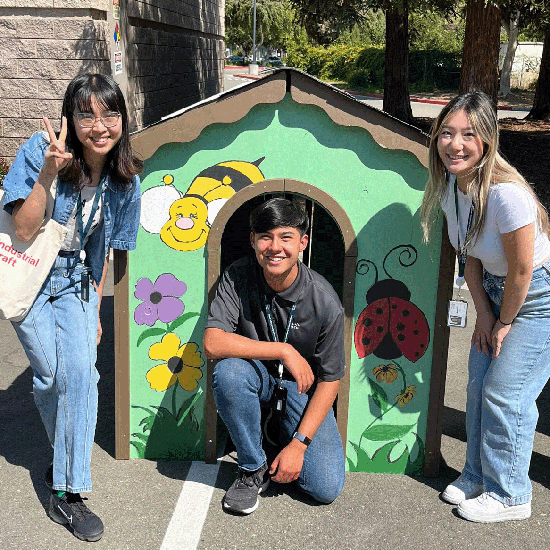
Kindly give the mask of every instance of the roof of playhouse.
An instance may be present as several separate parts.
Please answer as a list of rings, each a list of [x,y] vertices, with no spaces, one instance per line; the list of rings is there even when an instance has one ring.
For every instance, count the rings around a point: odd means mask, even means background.
[[[161,121],[138,132],[132,136],[132,148],[144,161],[154,155],[158,148],[167,143],[186,143],[195,140],[207,126],[216,123],[233,123],[245,117],[254,106],[261,104],[274,104],[283,100],[288,92],[293,100],[299,104],[316,106],[324,110],[334,123],[343,126],[365,128],[380,146],[389,149],[411,151],[426,168],[428,161],[428,136],[418,129],[356,99],[348,93],[321,81],[301,71],[291,68],[282,68],[269,75],[218,94],[164,117]]]

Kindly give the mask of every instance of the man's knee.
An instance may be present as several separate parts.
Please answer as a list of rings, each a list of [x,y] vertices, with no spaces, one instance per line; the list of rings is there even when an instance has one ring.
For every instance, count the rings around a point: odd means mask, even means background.
[[[299,484],[301,489],[308,494],[318,502],[325,504],[330,504],[338,497],[343,489],[345,480],[345,475],[339,475],[335,474],[327,479],[325,479],[323,483],[313,487]]]
[[[250,362],[239,358],[229,358],[220,360],[215,366],[212,379],[212,386],[215,395],[221,393],[228,397],[233,394],[237,397],[241,392],[247,388],[252,388],[256,385],[255,380],[258,376]]]

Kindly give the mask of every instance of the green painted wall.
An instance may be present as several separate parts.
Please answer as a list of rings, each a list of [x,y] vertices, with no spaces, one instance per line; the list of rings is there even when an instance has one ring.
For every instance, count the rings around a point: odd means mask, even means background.
[[[257,106],[243,119],[231,125],[212,124],[193,143],[164,145],[146,163],[142,179],[143,205],[148,232],[140,228],[137,250],[130,254],[129,272],[131,320],[130,324],[131,412],[131,457],[198,459],[203,457],[204,432],[205,358],[201,343],[206,315],[206,248],[177,250],[166,244],[166,226],[161,226],[170,206],[181,198],[193,183],[192,191],[199,194],[211,188],[213,179],[195,179],[205,169],[229,161],[253,162],[264,157],[258,167],[265,179],[290,178],[311,184],[332,195],[345,210],[357,234],[360,264],[356,279],[354,324],[367,305],[366,294],[376,281],[390,277],[402,281],[411,293],[410,300],[426,317],[431,340],[422,357],[413,363],[403,356],[381,360],[372,353],[361,359],[353,346],[350,369],[351,380],[347,453],[349,470],[384,472],[405,472],[421,468],[423,444],[425,439],[440,242],[436,240],[428,247],[422,244],[418,213],[427,172],[412,153],[382,149],[364,129],[339,127],[318,107],[298,105],[288,97],[278,104]],[[261,179],[255,166],[232,163],[226,173],[237,183],[239,170],[253,182]],[[162,274],[171,274],[187,286],[183,295],[181,285],[152,285]],[[394,247],[411,244],[417,251],[416,261],[409,267],[402,266],[412,257],[401,248],[386,256]],[[199,225],[203,210],[189,198],[183,198],[181,211],[196,210]],[[167,322],[153,321],[160,304]],[[208,175],[224,179],[223,168],[218,167]],[[206,195],[212,208],[218,190]],[[151,305],[147,294],[160,290],[151,298],[159,303]],[[175,223],[178,209],[173,206],[171,223]],[[166,296],[174,286],[172,305]],[[139,280],[139,288],[139,300],[133,294]]]

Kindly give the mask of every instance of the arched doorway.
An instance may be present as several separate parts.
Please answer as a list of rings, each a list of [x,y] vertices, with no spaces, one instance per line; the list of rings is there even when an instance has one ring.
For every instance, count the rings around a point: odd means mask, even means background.
[[[304,261],[327,278],[341,298],[345,312],[344,334],[347,371],[341,382],[336,410],[338,427],[345,449],[349,399],[349,369],[353,336],[353,311],[355,272],[357,253],[356,235],[344,210],[331,196],[312,185],[295,180],[285,179],[263,181],[247,187],[233,196],[219,212],[211,228],[207,245],[207,256],[208,306],[212,300],[221,271],[234,260],[251,251],[249,242],[248,213],[268,195],[284,195],[304,200],[312,220],[311,245],[304,252]],[[216,435],[217,413],[211,387],[211,381],[214,362],[209,360],[207,370],[207,390],[205,416],[205,460],[209,463],[216,463]],[[316,219],[320,228],[316,232]],[[228,227],[225,240],[223,234]],[[338,260],[343,265],[337,266]]]

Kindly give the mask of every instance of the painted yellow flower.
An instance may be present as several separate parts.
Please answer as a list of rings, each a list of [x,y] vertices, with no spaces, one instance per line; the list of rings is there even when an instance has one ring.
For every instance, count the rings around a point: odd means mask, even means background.
[[[396,400],[398,401],[400,407],[412,400],[415,394],[416,395],[417,394],[415,385],[411,385],[406,387],[403,393],[396,396]]]
[[[170,333],[164,336],[161,341],[152,345],[149,350],[149,357],[154,360],[164,360],[165,362],[154,367],[147,372],[146,378],[153,390],[160,391],[165,391],[178,381],[181,387],[189,392],[197,388],[198,380],[202,378],[203,374],[200,368],[204,363],[196,343],[191,342],[181,345],[181,340],[176,334]]]
[[[389,364],[385,365],[380,365],[374,368],[373,372],[378,382],[382,382],[384,380],[389,384],[394,382],[398,377],[398,370],[394,364]]]

